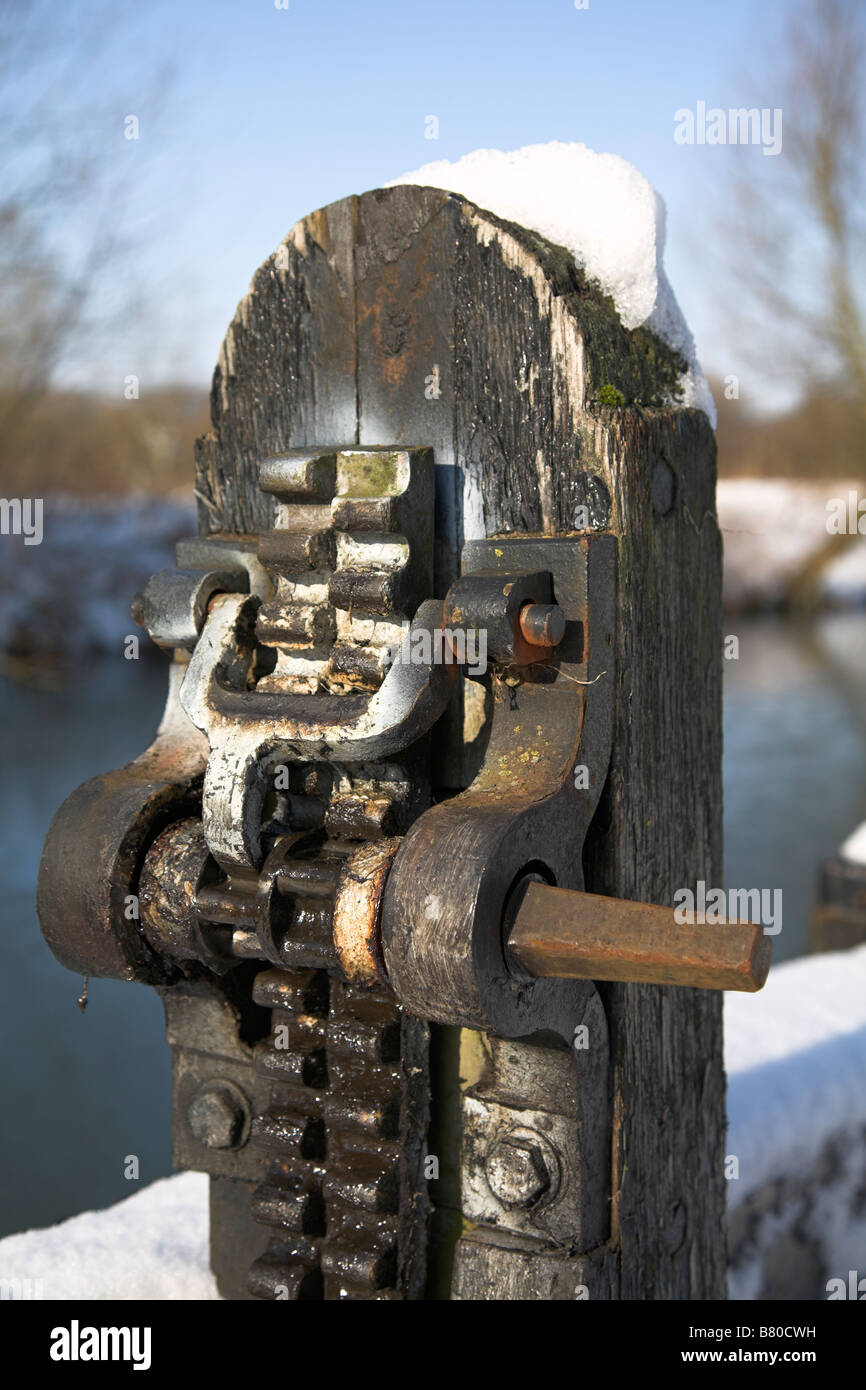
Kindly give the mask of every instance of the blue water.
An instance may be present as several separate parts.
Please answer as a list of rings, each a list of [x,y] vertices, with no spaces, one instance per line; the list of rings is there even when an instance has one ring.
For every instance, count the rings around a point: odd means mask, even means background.
[[[79,782],[130,760],[150,741],[162,709],[165,671],[141,662],[108,659],[50,689],[0,677],[0,735],[4,776],[2,785],[0,1018],[3,1133],[0,1234],[54,1222],[84,1209],[107,1205],[170,1171],[170,1062],[160,1001],[148,988],[92,979],[85,1015],[75,1006],[82,982],[56,963],[39,935],[34,906],[36,876],[42,841],[54,810]],[[740,637],[740,659],[726,664],[725,737],[726,886],[783,888],[783,929],[775,942],[777,960],[802,953],[819,862],[866,814],[866,618],[845,614],[799,628],[787,622],[729,620],[727,629]],[[139,1182],[124,1178],[125,1159],[134,1153],[139,1159]]]
[[[84,1209],[105,1206],[170,1171],[170,1055],[165,1043],[161,1002],[151,989],[126,983],[91,979],[86,1013],[76,1007],[82,982],[55,962],[38,929],[34,903],[40,847],[55,809],[80,782],[129,761],[150,741],[159,719],[165,691],[165,671],[144,663],[110,658],[91,667],[86,678],[66,680],[60,689],[44,689],[0,678],[0,732],[2,763],[0,862],[2,965],[0,969],[0,1019],[3,1137],[0,1153],[0,1233],[51,1223]],[[125,1158],[139,1157],[139,1182],[124,1178]]]
[[[805,953],[808,918],[814,903],[819,865],[866,816],[866,615],[849,613],[829,616],[801,625],[772,619],[745,621],[729,618],[725,631],[739,635],[740,660],[725,662],[724,738],[725,874],[726,887],[782,889],[782,931],[773,939],[776,962]]]

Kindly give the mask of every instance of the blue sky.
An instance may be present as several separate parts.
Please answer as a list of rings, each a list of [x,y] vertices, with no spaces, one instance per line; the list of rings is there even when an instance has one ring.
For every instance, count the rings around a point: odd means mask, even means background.
[[[158,335],[119,334],[98,361],[80,357],[82,373],[98,385],[137,368],[144,379],[170,374],[207,381],[223,331],[254,270],[300,216],[336,198],[377,186],[419,164],[489,146],[506,149],[549,140],[576,140],[630,159],[655,185],[668,203],[668,273],[694,331],[706,366],[721,373],[736,370],[736,344],[724,339],[706,258],[705,194],[730,150],[676,145],[673,112],[696,104],[778,106],[781,95],[773,89],[773,22],[784,0],[593,0],[584,11],[568,0],[291,0],[284,11],[271,0],[176,0],[142,7],[114,7],[114,32],[93,76],[120,110],[104,136],[106,159],[123,161],[132,178],[128,216],[144,230],[142,249],[126,269],[162,307]],[[66,14],[85,33],[102,6],[73,1]],[[152,99],[150,73],[167,65],[173,70],[166,98]],[[121,138],[122,117],[131,112],[140,118],[140,140]],[[439,140],[425,140],[425,116],[439,117]],[[760,159],[760,151],[740,150],[737,156]]]

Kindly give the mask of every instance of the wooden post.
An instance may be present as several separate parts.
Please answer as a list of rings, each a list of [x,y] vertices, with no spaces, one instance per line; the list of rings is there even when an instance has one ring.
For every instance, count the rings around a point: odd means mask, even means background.
[[[463,541],[508,532],[565,535],[587,530],[610,530],[618,539],[616,720],[611,771],[584,856],[588,891],[660,903],[671,902],[676,889],[721,877],[721,544],[714,510],[715,444],[705,415],[665,404],[684,364],[648,330],[624,330],[611,301],[586,280],[568,252],[439,190],[399,187],[341,201],[304,219],[258,272],[228,332],[214,378],[211,433],[199,443],[197,485],[203,532],[250,532],[269,525],[269,501],[257,488],[256,466],[264,456],[291,448],[332,444],[432,446],[436,462],[436,594],[441,597],[458,572]],[[722,1022],[720,995],[681,988],[602,984],[611,1044],[613,1146],[608,1238],[579,1267],[590,1298],[701,1299],[725,1297]],[[453,1287],[458,1297],[575,1297],[574,1280],[520,1273],[523,1253],[459,1242]],[[560,1058],[520,1044],[487,1047],[487,1066],[514,1088],[562,1090]],[[456,1046],[436,1029],[434,1134],[453,1135]],[[435,760],[441,791],[464,786],[471,775],[456,707]],[[434,1202],[455,1201],[453,1137]]]

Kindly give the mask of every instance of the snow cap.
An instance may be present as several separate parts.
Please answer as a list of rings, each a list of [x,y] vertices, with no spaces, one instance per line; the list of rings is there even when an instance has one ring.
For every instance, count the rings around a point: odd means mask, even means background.
[[[479,149],[454,162],[440,160],[401,176],[387,186],[407,184],[434,187],[462,195],[483,209],[525,227],[570,251],[592,281],[613,299],[623,325],[631,330],[643,324],[683,356],[689,367],[681,380],[683,391],[681,404],[702,409],[716,427],[716,411],[712,393],[698,363],[694,341],[663,268],[666,206],[649,181],[630,163],[616,155],[597,153],[581,143],[553,142],[507,151]]]

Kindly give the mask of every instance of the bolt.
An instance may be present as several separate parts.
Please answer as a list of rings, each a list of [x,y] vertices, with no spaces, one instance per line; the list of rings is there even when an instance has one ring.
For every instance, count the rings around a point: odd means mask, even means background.
[[[226,1082],[212,1082],[202,1087],[193,1098],[186,1113],[190,1130],[198,1141],[210,1148],[223,1149],[238,1147],[241,1142],[247,1119],[246,1109],[239,1092]]]
[[[511,1131],[495,1140],[485,1159],[485,1174],[490,1189],[504,1206],[512,1208],[530,1208],[545,1200],[552,1200],[558,1190],[560,1179],[560,1165],[555,1151],[548,1141],[536,1131],[523,1129]]]
[[[566,630],[566,620],[563,610],[556,604],[538,604],[528,603],[521,609],[519,617],[520,630],[525,640],[535,646],[554,648],[561,642]]]

